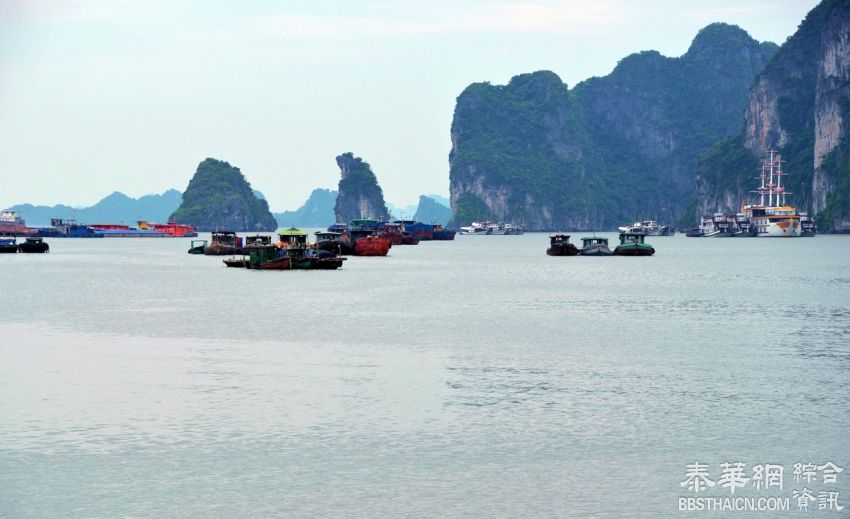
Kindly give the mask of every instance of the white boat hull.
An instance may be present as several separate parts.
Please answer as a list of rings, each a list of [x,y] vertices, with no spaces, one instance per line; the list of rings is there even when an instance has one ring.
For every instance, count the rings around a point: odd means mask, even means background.
[[[760,237],[801,237],[801,227],[798,218],[790,221],[782,221],[772,222],[764,226],[760,226],[759,233]]]

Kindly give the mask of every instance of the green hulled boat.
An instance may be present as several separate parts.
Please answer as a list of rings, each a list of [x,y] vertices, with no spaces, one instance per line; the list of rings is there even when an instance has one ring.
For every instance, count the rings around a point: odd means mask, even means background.
[[[655,249],[649,244],[645,243],[645,235],[641,233],[624,232],[619,234],[620,243],[613,252],[617,255],[626,256],[650,256],[655,253]]]

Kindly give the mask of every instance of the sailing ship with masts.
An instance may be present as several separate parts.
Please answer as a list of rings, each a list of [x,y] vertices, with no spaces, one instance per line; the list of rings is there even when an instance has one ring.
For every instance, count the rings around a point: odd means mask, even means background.
[[[801,219],[796,207],[787,204],[786,196],[790,194],[782,184],[782,178],[788,175],[782,171],[782,161],[776,150],[770,149],[767,161],[763,162],[758,178],[761,184],[753,192],[757,194],[759,199],[757,204],[744,205],[742,212],[746,215],[756,236],[777,237],[800,237],[802,232]]]

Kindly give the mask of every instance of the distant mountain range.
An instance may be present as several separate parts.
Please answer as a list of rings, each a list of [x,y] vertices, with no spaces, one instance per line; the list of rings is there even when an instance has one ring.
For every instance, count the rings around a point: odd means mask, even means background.
[[[165,222],[174,211],[180,206],[182,197],[181,193],[173,188],[161,194],[146,195],[139,198],[133,198],[119,192],[114,192],[90,207],[76,208],[61,204],[50,206],[23,204],[13,206],[8,209],[16,212],[25,220],[27,225],[32,227],[49,225],[52,218],[74,219],[81,223],[89,224],[100,223],[121,223],[133,226],[138,220],[144,220],[152,222]]]
[[[166,222],[180,205],[182,200],[182,194],[173,188],[161,194],[146,195],[138,198],[132,198],[120,192],[114,192],[90,207],[74,207],[63,204],[50,206],[26,204],[19,204],[8,208],[18,213],[30,227],[48,226],[52,218],[74,219],[83,224],[104,223],[115,223],[133,225],[139,220],[154,222]],[[280,227],[324,227],[335,221],[333,210],[338,193],[334,190],[319,188],[313,191],[307,201],[297,210],[272,213]],[[400,208],[391,204],[386,204],[394,218],[414,218],[428,222],[446,223],[445,215],[439,208],[449,208],[449,199],[439,195],[432,194],[420,196],[420,204]],[[256,197],[262,200],[266,199],[260,191],[253,190]],[[423,206],[422,199],[427,200]]]
[[[273,213],[280,227],[326,227],[335,221],[334,208],[338,194],[335,190],[319,188],[313,191],[307,201],[298,210]],[[451,218],[451,211],[449,207],[449,198],[432,194],[420,196],[419,204],[402,207],[387,203],[386,204],[392,218],[414,218],[428,223],[434,221],[445,225]]]
[[[318,188],[313,191],[307,201],[299,208],[293,211],[286,211],[273,214],[280,227],[326,227],[335,221],[334,212],[334,207],[337,197],[338,192],[327,189]]]

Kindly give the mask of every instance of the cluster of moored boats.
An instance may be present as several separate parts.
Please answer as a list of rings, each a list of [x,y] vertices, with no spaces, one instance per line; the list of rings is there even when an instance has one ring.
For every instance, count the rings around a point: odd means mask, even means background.
[[[645,242],[645,234],[641,232],[620,232],[619,237],[619,243],[613,251],[608,247],[608,238],[595,236],[581,238],[582,242],[581,248],[570,242],[570,235],[564,234],[556,234],[550,235],[550,245],[546,252],[549,256],[611,256],[615,255],[624,256],[652,256],[655,252],[655,248]]]
[[[763,162],[758,176],[759,184],[752,192],[758,196],[758,201],[742,204],[739,212],[733,215],[719,213],[701,218],[699,227],[687,231],[685,236],[692,237],[813,237],[817,234],[815,221],[805,212],[798,212],[797,208],[787,203],[787,195],[792,194],[784,188],[782,178],[789,175],[782,170],[783,161],[776,150],[768,150],[768,156]]]
[[[469,226],[460,227],[460,234],[465,235],[520,235],[524,234],[524,226],[514,223],[499,223],[488,221],[482,222],[474,222]]]
[[[244,240],[233,231],[218,231],[212,233],[210,243],[205,240],[192,240],[188,253],[193,254],[218,255],[231,255],[224,262],[228,267],[273,270],[314,269],[336,269],[341,267],[347,256],[386,256],[393,245],[418,245],[420,241],[443,240],[454,240],[455,231],[446,230],[439,225],[403,220],[392,222],[384,222],[368,219],[356,219],[349,224],[337,223],[322,231],[316,231],[316,242],[308,241],[308,232],[295,228],[277,230],[277,241],[273,242],[272,236],[264,235],[249,236]]]
[[[16,237],[10,238],[0,238],[0,253],[45,253],[49,252],[49,245],[40,238],[25,238],[25,242],[18,243]]]

